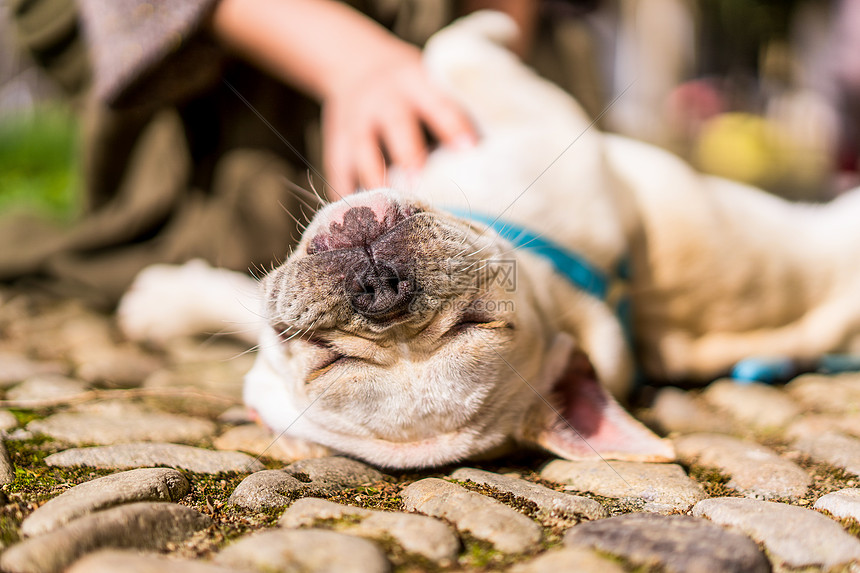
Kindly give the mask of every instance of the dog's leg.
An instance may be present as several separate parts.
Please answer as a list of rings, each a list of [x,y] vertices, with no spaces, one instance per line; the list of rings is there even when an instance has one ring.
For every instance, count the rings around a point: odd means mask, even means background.
[[[526,125],[530,123],[551,121],[555,124],[573,121],[573,127],[583,128],[589,125],[588,117],[575,101],[558,86],[537,76],[504,46],[510,44],[518,32],[516,23],[505,14],[489,11],[481,11],[461,19],[433,36],[424,49],[424,64],[434,79],[450,92],[451,96],[461,104],[482,130],[510,129],[511,125]]]
[[[825,354],[839,352],[851,352],[860,334],[860,306],[854,296],[832,301],[809,312],[800,319],[782,327],[739,332],[714,332],[695,338],[685,334],[669,334],[663,337],[660,344],[663,366],[669,378],[690,377],[704,380],[723,374],[740,361],[748,357],[785,358],[797,360],[812,361]]]
[[[204,334],[227,334],[235,336],[251,344],[256,344],[264,320],[261,315],[257,282],[250,277],[230,270],[214,268],[201,260],[194,260],[182,265],[154,265],[142,270],[120,302],[117,312],[120,328],[130,340],[163,344],[171,338]]]

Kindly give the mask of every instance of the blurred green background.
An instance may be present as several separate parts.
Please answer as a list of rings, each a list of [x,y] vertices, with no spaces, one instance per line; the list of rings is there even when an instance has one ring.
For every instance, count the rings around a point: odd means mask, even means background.
[[[25,210],[61,220],[72,220],[79,210],[79,192],[81,184],[77,126],[75,117],[68,108],[58,105],[45,104],[26,113],[13,115],[0,115],[0,214],[5,215],[16,211]]]

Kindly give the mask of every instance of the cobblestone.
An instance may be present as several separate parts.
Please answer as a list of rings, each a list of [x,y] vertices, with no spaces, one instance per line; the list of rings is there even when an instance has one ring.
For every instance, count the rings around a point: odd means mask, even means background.
[[[251,367],[253,356],[243,359],[228,361],[207,362],[183,364],[166,369],[156,371],[144,381],[143,386],[147,388],[184,388],[203,391],[213,394],[239,400],[241,396],[242,382],[244,375]]]
[[[257,424],[246,424],[231,428],[213,440],[213,445],[218,449],[239,450],[288,463],[314,458],[332,457],[333,453],[331,449],[308,441],[286,436],[277,436],[270,430]]]
[[[790,425],[786,430],[785,435],[790,439],[795,439],[828,433],[843,433],[856,437],[860,437],[860,414],[856,413],[842,414],[830,413],[828,414],[808,414],[801,417]]]
[[[287,506],[296,498],[311,495],[315,496],[331,494],[346,488],[370,484],[383,478],[381,473],[363,463],[340,457],[330,457],[304,460],[292,464],[281,470],[265,470],[254,473],[243,480],[230,496],[229,504],[256,511]]]
[[[523,552],[535,548],[541,539],[541,528],[535,522],[511,508],[495,500],[467,490],[461,486],[436,478],[427,478],[414,483],[402,490],[401,497],[407,510],[421,513],[434,517],[446,519],[455,525],[459,531],[467,532],[479,539],[485,540],[501,551],[513,553]]]
[[[126,573],[238,573],[238,570],[197,560],[167,558],[161,555],[152,553],[142,554],[130,551],[114,550],[103,550],[86,556],[74,563],[71,567],[67,569],[67,573],[116,573],[120,571]]]
[[[241,425],[249,425],[254,422],[247,407],[240,405],[234,405],[219,413],[218,417],[218,421],[222,423],[236,426]]]
[[[720,380],[710,384],[703,392],[704,399],[718,409],[728,414],[742,424],[760,430],[770,430],[784,426],[794,419],[800,412],[800,406],[790,397],[774,387],[759,383],[745,384],[738,384],[731,380]]]
[[[7,549],[0,557],[0,569],[10,573],[52,573],[60,571],[86,553],[104,547],[131,547],[145,549],[162,549],[167,543],[180,540],[211,524],[210,518],[190,508],[170,503],[159,502],[155,503],[141,502],[109,509],[84,516],[46,534],[30,538]]]
[[[6,410],[0,410],[0,431],[8,431],[18,427],[18,420],[10,411]]]
[[[0,388],[5,388],[16,384],[37,376],[56,375],[66,375],[69,371],[68,366],[58,361],[35,361],[14,353],[0,352]]]
[[[810,476],[802,469],[791,461],[781,458],[773,451],[763,446],[750,442],[719,434],[694,434],[675,439],[674,444],[679,457],[689,463],[697,463],[705,466],[717,468],[732,478],[726,485],[751,497],[762,499],[801,497],[805,495],[811,482]]]
[[[229,499],[229,504],[235,506],[258,511],[274,508],[284,507],[288,505],[295,499],[304,495],[307,490],[307,485],[281,470],[264,470],[253,473],[242,481],[233,492]]]
[[[516,565],[511,569],[511,573],[557,573],[567,571],[582,573],[624,573],[625,569],[618,563],[591,550],[575,547],[570,547],[549,551],[530,561]]]
[[[645,511],[659,513],[670,513],[689,510],[695,503],[707,497],[701,487],[689,478],[680,466],[673,464],[659,464],[632,462],[604,461],[576,461],[554,460],[544,467],[540,474],[544,479],[568,485],[568,489],[583,492],[588,492],[612,498],[637,500],[643,502]]]
[[[808,435],[795,440],[793,447],[799,451],[808,455],[815,460],[841,468],[855,475],[860,475],[860,440],[837,433],[829,432],[824,434],[814,435]]]
[[[452,479],[460,481],[469,481],[476,484],[485,485],[504,493],[508,493],[518,498],[534,503],[538,507],[537,517],[542,520],[559,519],[570,521],[574,523],[584,520],[600,519],[608,516],[606,510],[598,503],[593,500],[580,496],[557,492],[548,488],[520,479],[471,468],[461,468],[450,474]]]
[[[30,401],[74,399],[88,391],[88,385],[82,381],[56,374],[33,376],[6,391],[6,399],[24,402]]]
[[[822,496],[816,501],[813,507],[817,510],[825,510],[837,518],[852,518],[860,523],[860,489],[856,488],[848,488]]]
[[[141,501],[176,501],[188,493],[189,485],[185,477],[176,470],[163,468],[139,469],[114,474],[86,482],[70,489],[41,506],[22,523],[21,531],[24,536],[33,536],[49,532],[82,515],[122,504]]]
[[[174,392],[184,390],[188,397],[151,398],[150,402],[158,406],[171,408],[188,414],[214,418],[224,412],[227,407],[241,403],[242,383],[244,375],[250,368],[253,357],[251,354],[230,361],[221,360],[213,362],[185,363],[172,365],[151,374],[143,383],[142,388],[152,391],[166,390]]]
[[[656,426],[665,433],[676,432],[683,433],[706,432],[728,432],[731,428],[731,424],[724,416],[720,416],[711,409],[705,406],[695,399],[687,392],[675,387],[667,387],[659,391],[651,408],[650,416]]]
[[[132,468],[166,466],[199,473],[250,472],[262,470],[264,465],[254,458],[239,452],[220,452],[177,444],[149,443],[131,443],[119,445],[69,449],[46,457],[45,462],[50,466],[67,467],[86,466],[109,469],[128,469]]]
[[[311,480],[309,484],[317,491],[325,494],[339,491],[346,487],[353,487],[370,484],[383,478],[383,474],[366,464],[345,457],[333,456],[331,457],[301,460],[287,466],[284,471],[289,474]]]
[[[222,565],[260,571],[312,571],[316,573],[385,573],[390,570],[390,563],[378,545],[365,539],[326,530],[310,529],[306,530],[277,530],[260,533],[246,537],[227,547],[215,558],[215,562]]]
[[[111,388],[132,388],[140,386],[148,376],[157,371],[163,366],[162,361],[150,355],[143,352],[135,346],[126,345],[122,346],[112,346],[103,348],[98,351],[85,354],[78,352],[78,365],[75,372],[78,377],[88,383]]]
[[[109,401],[80,407],[74,412],[63,412],[44,419],[31,422],[27,427],[29,430],[46,435],[72,445],[106,445],[136,442],[180,442],[193,443],[211,437],[215,430],[215,424],[210,421],[186,416],[165,413],[135,404],[121,401]]]
[[[226,430],[226,431],[212,440],[216,449],[242,451],[254,455],[264,455],[270,458],[282,461],[296,461],[278,447],[278,441],[273,439],[272,432],[263,426],[256,424],[243,424]]]
[[[728,531],[707,521],[680,515],[665,516],[652,514],[630,514],[589,523],[573,528],[565,535],[564,542],[566,546],[585,547],[621,557],[636,566],[652,566],[656,564],[667,573],[726,573],[740,571],[751,573],[766,573],[770,571],[770,565],[755,543],[746,536]]]
[[[15,478],[15,470],[4,441],[0,440],[0,485],[12,483]]]
[[[437,519],[421,515],[396,512],[376,511],[343,505],[316,498],[304,498],[296,501],[280,518],[279,525],[288,528],[311,527],[321,520],[336,520],[342,523],[334,525],[339,530],[364,537],[375,538],[390,537],[407,551],[420,555],[430,560],[444,564],[451,564],[455,558],[460,546],[459,540],[450,527]],[[344,518],[357,518],[357,520],[344,520]]]
[[[860,560],[860,541],[846,532],[836,523],[815,511],[780,503],[738,498],[712,498],[700,502],[693,508],[693,515],[708,518],[717,523],[738,529],[756,541],[764,544],[768,552],[779,564],[794,568],[809,567],[820,567],[826,569]]]
[[[786,390],[794,399],[803,404],[806,408],[814,411],[831,413],[860,412],[860,373],[846,373],[830,376],[815,374],[809,374],[797,377],[786,385]]]

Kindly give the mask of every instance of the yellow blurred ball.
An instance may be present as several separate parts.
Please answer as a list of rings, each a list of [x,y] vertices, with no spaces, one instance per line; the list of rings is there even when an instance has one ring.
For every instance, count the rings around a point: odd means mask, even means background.
[[[714,117],[703,126],[695,151],[695,160],[701,170],[707,173],[755,185],[764,185],[778,175],[779,168],[774,134],[768,121],[758,116],[742,113],[726,113]]]

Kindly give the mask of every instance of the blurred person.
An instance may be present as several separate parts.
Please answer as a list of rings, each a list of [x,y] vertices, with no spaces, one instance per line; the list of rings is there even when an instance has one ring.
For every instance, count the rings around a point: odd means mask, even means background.
[[[824,64],[824,72],[828,77],[817,84],[824,87],[823,92],[840,116],[837,151],[838,178],[836,185],[838,191],[844,191],[860,184],[860,0],[838,0],[833,12],[832,29],[835,33],[828,36],[831,42],[825,54],[829,56]]]
[[[81,106],[85,214],[70,230],[19,219],[0,224],[0,280],[20,280],[105,307],[112,306],[141,268],[156,262],[180,262],[200,256],[215,265],[238,270],[265,268],[286,255],[315,206],[314,196],[291,190],[286,181],[309,182],[336,197],[383,184],[386,166],[394,163],[408,171],[420,168],[430,145],[471,145],[477,138],[466,116],[429,81],[421,65],[419,45],[461,12],[494,7],[512,14],[524,31],[517,51],[527,53],[538,14],[537,2],[513,0],[357,0],[347,3],[324,0],[194,0],[176,3],[159,0],[12,0],[9,10],[20,46]],[[314,167],[325,164],[326,179]]]
[[[668,128],[669,120],[666,103],[675,88],[692,76],[697,57],[696,34],[696,4],[691,0],[620,0],[617,7],[618,33],[615,42],[615,59],[612,69],[612,95],[619,99],[609,112],[609,128],[628,136],[664,146],[671,144],[671,133]]]
[[[759,186],[786,198],[797,200],[819,201],[832,197],[831,180],[835,164],[840,112],[829,104],[822,88],[828,83],[824,79],[834,60],[830,46],[838,35],[831,19],[835,2],[818,2],[810,0],[697,0],[697,55],[693,79],[678,86],[666,100],[669,140],[668,147],[706,172]]]

